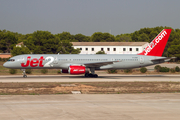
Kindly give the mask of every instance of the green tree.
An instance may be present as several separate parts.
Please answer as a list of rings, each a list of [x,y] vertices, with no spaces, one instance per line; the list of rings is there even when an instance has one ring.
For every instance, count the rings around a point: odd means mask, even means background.
[[[116,37],[116,41],[119,42],[132,42],[132,39],[130,34],[120,34],[122,35],[117,35]]]
[[[149,42],[149,38],[147,34],[143,33],[138,37],[138,41],[141,42]]]
[[[80,42],[90,42],[90,38],[91,37],[80,34],[76,34],[74,37],[75,41]]]
[[[114,42],[115,41],[115,37],[112,35],[108,33],[96,32],[91,36],[91,41],[96,42]]]
[[[107,54],[103,51],[99,51],[95,54]]]
[[[74,36],[69,33],[71,32],[63,32],[56,35],[61,39],[59,40],[73,40],[74,38]]]
[[[11,49],[11,55],[14,56],[24,54],[30,54],[31,53],[29,49],[27,47],[21,46],[23,47],[18,47],[14,46],[13,49],[12,51]]]
[[[180,59],[180,44],[176,45],[172,45],[168,48],[168,52],[170,55],[170,57],[174,57],[172,56],[177,57],[177,59]]]
[[[66,40],[63,40],[59,42],[58,46],[57,53],[64,54],[76,54],[80,53],[80,49],[75,49],[72,47],[72,43],[70,41]]]

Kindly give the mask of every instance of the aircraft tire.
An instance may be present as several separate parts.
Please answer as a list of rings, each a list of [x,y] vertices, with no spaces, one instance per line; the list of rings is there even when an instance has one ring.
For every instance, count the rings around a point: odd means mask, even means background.
[[[27,78],[27,75],[23,75],[24,78]]]
[[[96,78],[99,76],[96,74],[93,76]]]
[[[89,77],[89,74],[87,73],[85,73],[85,77]]]

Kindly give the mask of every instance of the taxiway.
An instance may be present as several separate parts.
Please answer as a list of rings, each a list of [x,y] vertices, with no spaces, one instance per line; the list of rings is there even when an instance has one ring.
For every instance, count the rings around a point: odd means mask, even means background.
[[[28,75],[28,77],[26,78],[24,78],[20,75],[14,75],[4,76],[0,76],[0,82],[115,82],[115,81],[119,82],[124,81],[128,82],[141,81],[148,81],[146,82],[155,81],[169,81],[180,82],[180,75],[146,75],[148,74],[140,75],[129,75],[111,74],[100,74],[98,78],[87,78],[81,75]]]
[[[126,120],[179,120],[180,116],[180,94],[176,93],[166,94],[159,93],[157,94],[93,94],[89,95],[85,94],[79,95],[6,95],[0,96],[0,120],[22,120],[26,119],[35,120],[121,120],[119,119]]]

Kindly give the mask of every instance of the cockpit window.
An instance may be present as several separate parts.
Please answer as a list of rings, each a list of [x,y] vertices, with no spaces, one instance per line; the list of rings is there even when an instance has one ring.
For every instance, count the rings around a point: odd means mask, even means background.
[[[16,60],[14,59],[10,59],[7,61],[12,61],[12,62]]]

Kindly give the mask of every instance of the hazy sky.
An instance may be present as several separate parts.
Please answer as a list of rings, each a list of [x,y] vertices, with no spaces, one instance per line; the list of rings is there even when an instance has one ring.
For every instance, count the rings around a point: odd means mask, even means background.
[[[110,32],[114,35],[126,33],[130,33],[145,27],[168,26],[175,29],[180,27],[180,0],[0,0],[0,30],[6,29],[7,30],[24,34],[31,33],[38,30],[49,31],[54,34],[61,33],[66,30],[72,34],[76,34],[81,33],[85,35],[91,35],[95,32]]]

